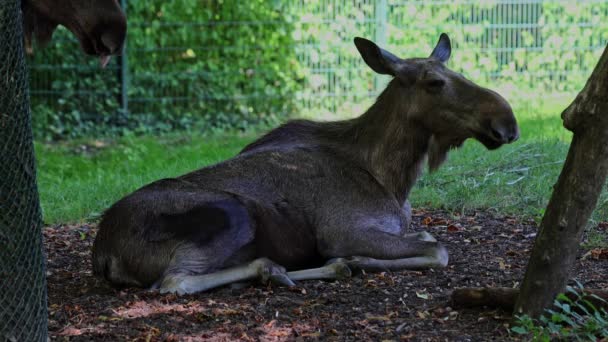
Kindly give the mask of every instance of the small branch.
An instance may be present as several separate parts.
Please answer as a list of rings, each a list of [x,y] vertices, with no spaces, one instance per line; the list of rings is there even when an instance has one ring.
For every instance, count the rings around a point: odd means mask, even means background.
[[[450,301],[452,308],[478,307],[485,306],[495,308],[500,308],[508,311],[512,311],[519,294],[519,289],[513,288],[497,287],[499,288],[462,288],[454,290],[451,297]],[[608,290],[583,289],[583,298],[589,301],[597,308],[603,308],[608,309]],[[567,291],[566,296],[572,300],[576,300],[576,294]],[[597,299],[598,297],[604,300]]]
[[[520,289],[506,288],[502,288],[460,288],[453,291],[451,298],[451,305],[453,308],[486,306],[496,308],[500,308],[508,311],[512,311]]]

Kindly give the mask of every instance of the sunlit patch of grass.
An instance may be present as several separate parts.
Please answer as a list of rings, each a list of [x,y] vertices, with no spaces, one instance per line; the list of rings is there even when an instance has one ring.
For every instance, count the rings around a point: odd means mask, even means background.
[[[139,137],[126,137],[110,142],[80,140],[62,144],[36,144],[38,163],[38,179],[45,223],[50,224],[71,222],[94,219],[107,207],[126,194],[148,183],[158,179],[177,176],[195,169],[221,161],[235,154],[254,137],[246,135],[186,136],[175,134],[170,136],[158,137],[149,136]],[[83,148],[83,146],[101,146],[96,148]]]
[[[257,136],[253,134],[225,134],[208,136],[178,133],[160,137],[147,136],[139,137],[128,136],[114,141],[76,141],[60,144],[37,144],[40,189],[45,223],[62,223],[94,219],[112,203],[126,194],[152,181],[166,177],[173,177],[231,157]],[[469,210],[488,210],[540,219],[561,169],[568,150],[571,134],[563,128],[559,114],[565,105],[557,102],[537,110],[523,105],[514,109],[521,127],[521,138],[516,142],[494,151],[488,151],[479,143],[472,140],[466,142],[461,149],[451,152],[449,159],[443,167],[433,174],[424,173],[411,194],[410,199],[415,207],[440,208],[455,212],[463,212]],[[608,216],[608,194],[604,190],[592,219],[598,221]]]
[[[412,193],[410,198],[414,206],[437,207],[455,211],[463,211],[475,209],[495,209],[504,213],[524,215],[534,217],[542,216],[546,204],[563,165],[567,152],[571,135],[561,127],[561,122],[559,118],[529,119],[525,118],[520,120],[521,138],[516,142],[494,151],[488,151],[480,144],[474,141],[467,141],[461,150],[452,151],[446,164],[436,173],[423,175]]]

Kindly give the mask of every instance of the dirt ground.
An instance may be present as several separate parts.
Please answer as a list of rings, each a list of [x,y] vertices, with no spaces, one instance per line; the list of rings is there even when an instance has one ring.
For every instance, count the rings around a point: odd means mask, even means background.
[[[94,225],[45,227],[44,232],[48,261],[49,327],[51,339],[78,341],[268,341],[299,340],[380,341],[384,340],[427,341],[478,341],[515,339],[506,328],[510,318],[509,313],[493,310],[449,308],[449,295],[454,288],[473,286],[517,286],[522,278],[537,228],[534,222],[479,212],[455,217],[442,212],[417,211],[414,218],[413,230],[427,230],[445,244],[450,252],[450,264],[448,269],[391,273],[363,274],[344,281],[306,281],[293,288],[265,285],[254,285],[241,289],[222,288],[206,293],[178,297],[140,289],[116,290],[92,276],[90,261],[91,247],[96,231]],[[582,250],[576,269],[576,278],[588,288],[608,288],[608,260]],[[606,229],[607,224],[603,223],[598,229]]]

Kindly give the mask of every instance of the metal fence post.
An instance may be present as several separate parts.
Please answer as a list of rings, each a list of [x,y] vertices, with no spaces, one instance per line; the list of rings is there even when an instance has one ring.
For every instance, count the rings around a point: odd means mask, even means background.
[[[119,56],[117,61],[120,67],[118,70],[118,79],[120,83],[120,96],[119,94],[120,110],[121,114],[126,116],[128,113],[128,76],[128,69],[127,46],[127,42],[125,37],[125,41],[122,54]],[[124,13],[126,16],[127,10],[127,4],[126,0],[121,0],[120,3]]]
[[[380,47],[386,48],[387,40],[388,7],[387,0],[376,0],[375,3],[375,41]],[[382,76],[376,74],[374,78],[374,91],[377,92],[386,85],[386,78]]]

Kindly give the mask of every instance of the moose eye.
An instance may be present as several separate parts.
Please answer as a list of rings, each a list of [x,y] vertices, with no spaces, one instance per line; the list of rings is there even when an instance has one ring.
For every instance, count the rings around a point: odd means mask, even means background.
[[[428,87],[433,88],[438,88],[436,89],[443,87],[445,83],[445,81],[440,79],[432,79],[427,82]]]
[[[440,92],[444,85],[445,85],[445,81],[441,79],[435,78],[434,79],[430,79],[425,82],[426,90],[430,93],[435,93]]]

